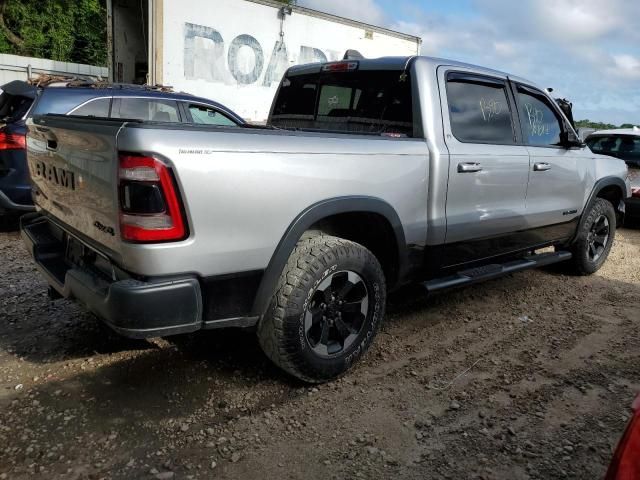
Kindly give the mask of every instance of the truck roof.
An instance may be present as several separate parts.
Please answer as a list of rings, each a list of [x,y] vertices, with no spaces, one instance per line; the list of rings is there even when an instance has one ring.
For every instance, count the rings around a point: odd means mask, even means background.
[[[423,56],[402,56],[398,57],[382,57],[374,59],[365,58],[365,59],[342,60],[339,62],[358,62],[358,70],[401,70],[406,69],[413,60],[428,64],[434,68],[444,65],[463,68],[470,68],[491,75],[507,76],[512,80],[534,85],[535,83],[523,78],[508,73],[493,69],[459,61],[435,57]],[[327,62],[293,66],[288,70],[287,75],[296,75],[316,73],[321,70],[322,66],[337,62]]]

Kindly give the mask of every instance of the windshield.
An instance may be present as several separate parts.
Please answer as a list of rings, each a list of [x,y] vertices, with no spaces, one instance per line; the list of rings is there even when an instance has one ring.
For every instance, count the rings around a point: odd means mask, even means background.
[[[410,74],[398,71],[350,71],[346,72],[327,72],[293,76],[283,79],[270,119],[270,125],[281,128],[312,130],[367,134],[385,134],[391,136],[412,136],[413,132],[411,81]]]
[[[591,135],[586,139],[586,143],[594,153],[613,156],[632,163],[640,163],[640,136],[626,135]]]

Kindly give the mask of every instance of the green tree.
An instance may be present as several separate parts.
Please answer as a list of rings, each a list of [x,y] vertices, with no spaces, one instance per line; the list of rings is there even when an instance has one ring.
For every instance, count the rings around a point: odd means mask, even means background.
[[[584,120],[579,120],[575,122],[577,128],[585,127],[586,128],[594,128],[599,130],[612,129],[619,128],[615,125],[601,122],[594,122],[586,119]]]
[[[0,53],[6,53],[97,65],[105,65],[107,56],[106,33],[106,9],[105,0],[0,0]]]

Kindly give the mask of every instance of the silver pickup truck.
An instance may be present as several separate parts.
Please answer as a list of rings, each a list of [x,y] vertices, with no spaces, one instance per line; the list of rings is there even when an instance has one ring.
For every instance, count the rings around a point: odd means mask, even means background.
[[[35,117],[29,126],[28,160],[38,212],[22,219],[22,236],[54,295],[77,299],[123,335],[140,338],[227,327],[255,328],[264,352],[285,371],[308,382],[325,382],[345,372],[367,350],[383,321],[387,292],[410,282],[422,282],[427,292],[462,286],[525,269],[563,261],[575,274],[592,274],[608,257],[630,190],[624,161],[594,154],[582,144],[563,113],[547,93],[526,80],[496,71],[442,59],[414,57],[344,61],[293,67],[283,76],[266,128],[231,128],[118,120],[49,116]]]

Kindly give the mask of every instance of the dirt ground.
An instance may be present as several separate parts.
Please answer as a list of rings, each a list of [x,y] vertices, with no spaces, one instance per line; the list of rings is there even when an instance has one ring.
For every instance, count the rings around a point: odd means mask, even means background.
[[[629,415],[629,407],[640,386],[640,230],[621,230],[610,259],[599,275],[588,278],[569,277],[553,271],[530,271],[428,299],[416,288],[392,297],[386,324],[365,359],[343,379],[314,389],[296,382],[273,367],[261,352],[252,333],[237,330],[149,341],[130,341],[115,336],[79,306],[66,301],[49,302],[44,283],[29,260],[17,232],[0,232],[0,479],[192,479],[227,478],[248,479],[442,479],[597,479],[602,477]]]

